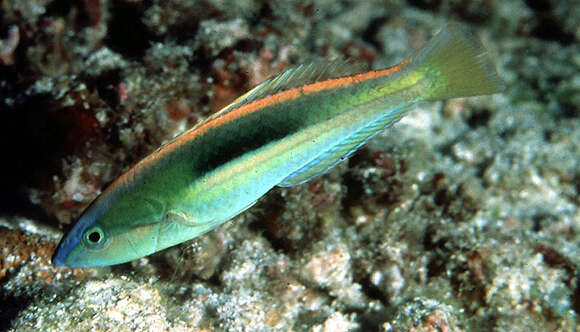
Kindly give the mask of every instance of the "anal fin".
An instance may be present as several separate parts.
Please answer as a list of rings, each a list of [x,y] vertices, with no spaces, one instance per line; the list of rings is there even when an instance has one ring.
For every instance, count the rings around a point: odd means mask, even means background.
[[[325,173],[342,161],[347,159],[351,154],[357,150],[378,133],[392,125],[405,115],[408,104],[388,111],[384,116],[370,123],[347,137],[339,143],[331,147],[309,163],[288,176],[282,182],[277,185],[281,187],[289,187],[301,184]]]

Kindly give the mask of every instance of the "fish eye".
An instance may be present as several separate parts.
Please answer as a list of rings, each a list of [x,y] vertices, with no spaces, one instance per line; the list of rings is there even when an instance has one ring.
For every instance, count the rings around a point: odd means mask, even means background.
[[[101,247],[105,242],[105,238],[104,233],[100,227],[92,227],[85,232],[84,239],[87,244],[92,247]]]

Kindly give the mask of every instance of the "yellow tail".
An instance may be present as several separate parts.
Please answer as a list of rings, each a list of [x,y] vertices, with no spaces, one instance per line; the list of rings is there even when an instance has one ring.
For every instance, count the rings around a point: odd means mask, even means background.
[[[501,92],[505,89],[505,84],[498,75],[494,66],[490,61],[481,43],[472,35],[464,31],[457,24],[449,24],[420,51],[411,59],[410,65],[415,69],[435,78],[424,99],[428,100],[444,99],[496,93]]]

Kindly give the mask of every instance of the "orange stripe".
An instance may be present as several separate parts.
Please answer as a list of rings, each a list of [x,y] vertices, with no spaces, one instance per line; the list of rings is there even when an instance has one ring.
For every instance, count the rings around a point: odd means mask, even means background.
[[[363,82],[368,80],[375,79],[389,75],[396,71],[400,69],[400,67],[407,63],[408,60],[404,60],[404,61],[395,66],[389,68],[362,73],[344,77],[332,79],[311,84],[301,87],[302,91],[307,94],[328,90],[335,88],[344,87],[355,84]],[[296,90],[294,89],[290,90],[287,91]]]
[[[272,105],[294,99],[306,94],[310,94],[342,87],[346,87],[350,85],[360,83],[364,81],[379,78],[390,74],[396,71],[408,61],[406,60],[395,66],[380,70],[367,72],[345,77],[331,79],[314,83],[284,91],[278,93],[241,106],[237,109],[230,112],[222,116],[199,128],[200,129],[207,126],[211,127],[226,123],[244,115]],[[193,137],[197,135],[200,130],[185,135]]]
[[[269,106],[297,98],[304,95],[347,86],[363,82],[367,80],[376,79],[390,74],[400,69],[409,60],[405,60],[395,66],[389,68],[357,74],[350,76],[331,79],[314,83],[284,91],[278,93],[264,98],[259,99],[248,104],[243,105],[236,109],[208,123],[203,125],[196,130],[189,133],[169,146],[174,145],[181,145],[183,140],[188,140],[205,132],[210,128],[229,122],[244,115],[248,114]]]
[[[343,77],[330,79],[298,87],[277,93],[273,95],[243,105],[201,126],[195,130],[188,133],[164,148],[150,155],[140,162],[141,166],[145,166],[149,164],[153,163],[163,155],[169,153],[190,141],[197,136],[201,135],[208,131],[209,129],[234,120],[238,118],[272,105],[295,99],[301,96],[338,88],[356,84],[369,80],[375,79],[389,75],[398,70],[409,61],[407,59],[396,65],[389,68],[361,73]],[[134,170],[133,168],[126,173],[128,173]],[[120,177],[125,178],[124,174]]]

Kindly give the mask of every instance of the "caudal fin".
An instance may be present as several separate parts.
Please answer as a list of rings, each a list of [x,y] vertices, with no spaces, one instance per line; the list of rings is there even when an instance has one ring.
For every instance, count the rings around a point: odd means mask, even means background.
[[[450,24],[444,28],[426,45],[424,49],[412,58],[410,65],[416,69],[434,77],[433,84],[430,88],[428,94],[424,97],[428,100],[462,97],[502,92],[506,86],[497,73],[494,66],[490,61],[483,46],[475,37],[464,31],[458,25]]]

